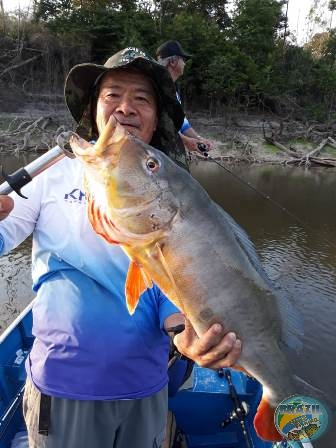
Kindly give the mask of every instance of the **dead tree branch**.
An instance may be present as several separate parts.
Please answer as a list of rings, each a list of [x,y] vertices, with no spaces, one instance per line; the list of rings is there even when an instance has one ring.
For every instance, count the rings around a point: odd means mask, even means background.
[[[42,54],[39,54],[23,61],[19,62],[19,63],[12,66],[8,67],[1,72],[0,74],[0,78],[4,75],[10,71],[14,70],[30,63],[34,61],[42,56]]]

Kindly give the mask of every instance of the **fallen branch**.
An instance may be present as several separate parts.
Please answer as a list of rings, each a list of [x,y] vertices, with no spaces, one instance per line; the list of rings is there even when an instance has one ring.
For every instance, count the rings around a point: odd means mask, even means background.
[[[335,149],[336,149],[336,142],[332,137],[328,137],[328,145]]]
[[[262,130],[263,128],[263,136],[266,142],[277,147],[279,149],[289,155],[296,158],[300,157],[296,152],[291,150],[284,145],[279,142],[275,140],[273,136],[272,137],[266,136],[265,127],[263,122]]]
[[[34,150],[36,151],[47,150],[54,146],[55,141],[55,137],[61,127],[64,131],[66,125],[60,126],[59,123],[49,116],[43,116],[33,121],[31,120],[18,123],[17,118],[11,122],[6,131],[1,133],[0,134],[0,152],[11,153],[17,154],[21,152]],[[57,131],[54,130],[57,125]]]
[[[293,157],[298,158],[300,157],[296,152],[291,150],[282,144],[269,137],[264,136],[266,142],[275,146],[282,151]]]
[[[34,56],[15,65],[8,67],[0,73],[0,78],[5,74],[9,72],[10,71],[14,70],[30,63],[36,60],[42,56],[42,54],[37,54],[39,55]]]
[[[309,163],[309,159],[313,158],[315,156],[322,150],[324,146],[328,143],[329,137],[328,137],[322,141],[318,147],[306,154],[305,159],[306,159],[306,163]]]
[[[310,162],[315,164],[318,165],[330,167],[336,167],[336,159],[318,158],[313,157],[313,158],[310,159]]]
[[[336,159],[332,158],[331,158],[310,157],[308,165],[331,167],[336,167]],[[285,163],[287,165],[294,165],[298,166],[307,165],[305,157],[300,159],[294,159],[286,160]]]

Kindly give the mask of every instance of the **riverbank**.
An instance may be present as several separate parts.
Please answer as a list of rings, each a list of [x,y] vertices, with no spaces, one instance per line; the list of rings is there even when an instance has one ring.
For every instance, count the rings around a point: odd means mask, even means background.
[[[232,112],[221,115],[212,115],[207,112],[201,112],[193,113],[189,111],[187,115],[194,129],[201,135],[213,141],[215,148],[210,154],[213,159],[234,163],[238,162],[255,163],[290,164],[314,163],[330,166],[336,166],[336,143],[333,139],[333,132],[316,123],[308,124],[260,113],[244,113]],[[0,113],[0,153],[15,154],[26,152],[42,152],[55,146],[57,137],[62,131],[74,129],[75,124],[63,103],[56,97],[53,104],[40,103],[29,104],[15,113]],[[194,153],[191,158],[198,161],[203,158],[200,154]]]
[[[211,116],[205,113],[198,113],[190,115],[190,121],[199,134],[213,140],[215,144],[215,150],[209,154],[212,158],[235,162],[285,164],[299,165],[304,163],[327,166],[336,166],[336,143],[334,131],[326,125],[315,123],[309,124],[270,115],[258,113],[235,113],[219,116]]]

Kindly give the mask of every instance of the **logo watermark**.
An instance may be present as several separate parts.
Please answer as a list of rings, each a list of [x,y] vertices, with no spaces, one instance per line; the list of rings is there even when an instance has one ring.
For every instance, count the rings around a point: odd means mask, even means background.
[[[284,436],[287,440],[294,441],[299,441],[302,443],[314,441],[326,433],[330,426],[332,417],[329,408],[321,401],[308,396],[298,395],[294,395],[282,401],[276,409],[275,414],[275,425],[280,434]]]

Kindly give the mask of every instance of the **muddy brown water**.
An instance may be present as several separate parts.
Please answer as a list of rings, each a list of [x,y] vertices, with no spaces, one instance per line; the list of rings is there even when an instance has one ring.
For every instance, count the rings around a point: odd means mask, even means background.
[[[276,165],[244,165],[230,166],[231,171],[277,201],[305,223],[305,227],[277,207],[261,197],[213,162],[209,161],[192,165],[192,173],[208,191],[211,197],[230,213],[247,232],[255,245],[265,269],[282,293],[286,293],[301,315],[304,328],[304,350],[294,358],[296,373],[336,398],[336,228],[335,224],[336,210],[336,173],[334,169],[312,168],[308,169],[288,167]],[[30,271],[30,250],[31,244],[29,240],[10,254],[0,258],[0,323],[2,331],[25,306],[32,299]],[[0,163],[10,172],[27,163],[37,155],[30,158],[0,157]],[[332,430],[313,446],[330,448],[335,446],[336,429],[334,423]]]

